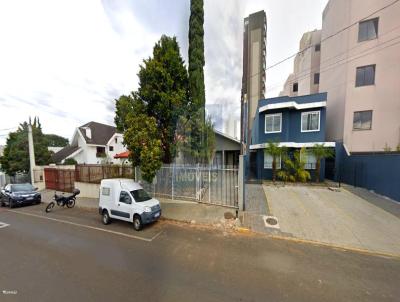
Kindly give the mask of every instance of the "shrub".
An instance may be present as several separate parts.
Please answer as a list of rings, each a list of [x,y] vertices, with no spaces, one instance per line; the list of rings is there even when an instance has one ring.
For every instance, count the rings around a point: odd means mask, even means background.
[[[296,181],[301,182],[305,182],[311,179],[310,173],[305,169],[305,161],[301,159],[301,153],[306,151],[303,148],[294,152],[294,156],[293,160],[286,156],[284,160],[284,166],[282,170],[278,172],[278,176],[281,180],[285,181],[294,182]]]

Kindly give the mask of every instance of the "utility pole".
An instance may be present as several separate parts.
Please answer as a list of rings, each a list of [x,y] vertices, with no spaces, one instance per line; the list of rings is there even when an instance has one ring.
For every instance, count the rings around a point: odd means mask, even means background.
[[[31,182],[33,186],[34,184],[34,174],[35,160],[34,149],[32,131],[32,126],[29,122],[28,129],[28,138],[29,150],[30,168]]]

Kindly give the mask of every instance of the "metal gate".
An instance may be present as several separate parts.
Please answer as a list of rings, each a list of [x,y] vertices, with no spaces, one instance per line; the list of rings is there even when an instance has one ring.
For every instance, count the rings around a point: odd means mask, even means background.
[[[50,168],[46,168],[44,169],[45,177],[45,181],[46,189],[54,190],[58,191],[67,192],[72,192],[74,188],[75,176],[75,170],[64,169]]]
[[[191,200],[199,202],[237,208],[238,206],[238,169],[227,169],[217,168],[212,166],[164,165],[158,172],[152,183],[150,184],[143,181],[140,170],[138,168],[137,180],[141,181],[144,188],[154,196],[166,198],[174,200]]]

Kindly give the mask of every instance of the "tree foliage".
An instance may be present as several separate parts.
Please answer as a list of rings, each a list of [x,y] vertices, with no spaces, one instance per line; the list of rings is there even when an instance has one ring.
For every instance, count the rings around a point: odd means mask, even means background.
[[[307,151],[303,148],[300,150],[296,150],[293,155],[293,159],[286,155],[284,157],[282,170],[278,172],[278,177],[284,181],[295,182],[295,181],[302,182],[306,182],[311,179],[310,173],[305,169],[305,164],[304,156],[301,155]]]
[[[156,121],[154,117],[150,117],[145,114],[141,114],[137,115],[129,114],[127,122],[130,126],[124,133],[124,140],[130,152],[130,159],[134,166],[140,166],[142,172],[142,176],[144,180],[151,183],[157,172],[161,167],[162,145],[161,141],[159,137],[159,132]]]
[[[265,150],[265,154],[267,154],[271,156],[273,160],[272,163],[272,178],[274,182],[276,181],[277,171],[276,165],[277,159],[285,155],[287,150],[283,147],[280,147],[278,142],[277,142],[272,141],[268,142],[266,147]]]
[[[216,140],[213,123],[209,117],[206,119],[205,123],[200,123],[201,116],[194,114],[188,119],[182,118],[180,124],[178,131],[178,135],[180,139],[179,144],[179,148],[182,153],[186,163],[194,163],[209,164],[211,161],[214,155],[216,144]]]
[[[316,178],[315,181],[318,182],[320,181],[320,174],[321,160],[325,158],[329,158],[334,156],[334,150],[330,148],[326,148],[323,144],[316,144],[311,148],[310,149],[311,153],[315,156],[316,160],[316,169],[315,174]]]
[[[10,133],[5,146],[3,155],[0,159],[0,164],[3,171],[10,175],[14,175],[19,172],[24,173],[28,173],[30,166],[29,157],[28,134],[28,121],[20,124],[18,130]],[[43,133],[39,119],[35,118],[32,124],[32,131],[36,165],[45,165],[49,164],[51,157],[51,153],[48,149],[48,141],[46,137]]]
[[[176,156],[176,148],[177,142],[176,133],[178,121],[181,116],[189,116],[191,105],[188,90],[188,74],[179,51],[179,46],[175,37],[171,38],[163,35],[153,48],[153,56],[143,61],[138,74],[139,80],[139,89],[128,96],[122,95],[116,102],[116,111],[115,122],[119,131],[124,131],[124,141],[132,155],[132,162],[134,166],[140,166],[143,174],[149,179],[161,165],[161,161],[170,164]],[[146,126],[151,129],[140,129]],[[134,131],[140,131],[136,135]]]
[[[47,142],[47,146],[52,147],[64,147],[68,145],[69,143],[68,139],[54,134],[47,134],[43,135],[45,136]]]
[[[203,68],[205,64],[204,49],[204,5],[203,0],[191,0],[190,3],[189,35],[189,48],[188,52],[189,70],[189,88],[192,100],[193,100],[193,111],[200,111],[200,122],[204,122],[205,118],[205,95],[204,72]]]

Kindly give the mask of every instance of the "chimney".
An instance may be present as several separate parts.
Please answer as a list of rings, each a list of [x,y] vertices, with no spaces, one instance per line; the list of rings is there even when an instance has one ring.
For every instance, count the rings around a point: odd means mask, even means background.
[[[88,139],[91,139],[92,137],[91,129],[88,127],[85,128],[86,136]]]

